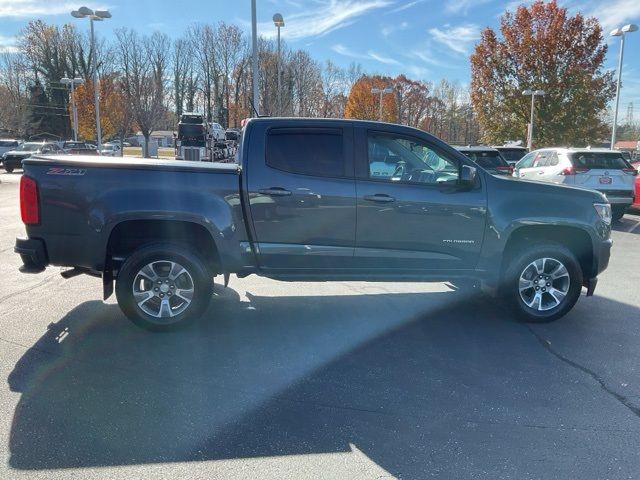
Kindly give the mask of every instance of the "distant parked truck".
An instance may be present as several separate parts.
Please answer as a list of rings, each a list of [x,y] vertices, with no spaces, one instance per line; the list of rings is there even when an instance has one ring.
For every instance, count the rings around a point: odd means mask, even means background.
[[[184,113],[181,117],[178,126],[178,131],[175,143],[176,155],[176,160],[203,161],[212,161],[212,156],[211,137],[208,126],[202,115],[194,113]]]

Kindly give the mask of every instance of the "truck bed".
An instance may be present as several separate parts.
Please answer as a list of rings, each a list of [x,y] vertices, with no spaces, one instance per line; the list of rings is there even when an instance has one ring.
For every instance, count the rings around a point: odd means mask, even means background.
[[[158,169],[180,171],[206,171],[212,173],[237,173],[241,168],[235,163],[220,163],[154,159],[144,159],[136,157],[101,157],[85,155],[55,155],[49,156],[35,155],[23,161],[24,164],[45,165],[67,166],[71,168],[114,168],[137,169],[150,169],[154,170]]]

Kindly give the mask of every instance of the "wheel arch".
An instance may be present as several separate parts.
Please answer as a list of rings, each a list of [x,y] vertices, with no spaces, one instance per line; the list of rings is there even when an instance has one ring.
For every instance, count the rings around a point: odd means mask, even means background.
[[[530,244],[545,242],[556,243],[562,245],[568,249],[575,255],[582,270],[584,278],[590,278],[594,267],[594,260],[593,243],[590,234],[585,230],[577,226],[545,225],[526,225],[517,228],[511,232],[505,244],[500,271],[500,279],[503,279],[511,261],[517,253]]]
[[[206,263],[206,267],[214,274],[221,272],[223,268],[219,249],[210,230],[202,224],[188,220],[158,219],[128,219],[114,225],[109,234],[106,246],[105,271],[112,271],[117,270],[118,264],[132,252],[144,245],[152,243],[170,243],[182,246],[195,251]]]

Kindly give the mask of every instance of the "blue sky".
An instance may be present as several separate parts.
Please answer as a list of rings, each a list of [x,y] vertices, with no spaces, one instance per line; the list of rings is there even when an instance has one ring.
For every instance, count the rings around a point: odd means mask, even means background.
[[[258,32],[266,36],[276,35],[271,19],[274,12],[282,12],[286,24],[281,34],[291,47],[307,49],[318,60],[329,58],[343,67],[356,60],[369,72],[393,75],[404,73],[413,78],[434,81],[444,78],[460,81],[464,86],[469,84],[469,64],[468,57],[484,26],[497,27],[500,14],[506,9],[515,9],[522,1],[477,0],[258,0]],[[181,35],[185,28],[193,22],[216,22],[221,20],[238,24],[248,31],[250,23],[250,0],[87,0],[86,5],[93,8],[109,8],[114,18],[97,25],[98,34],[110,37],[118,27],[133,27],[142,32],[163,31],[173,37]],[[40,18],[50,23],[81,22],[70,17],[69,11],[82,5],[82,0],[77,3],[64,0],[0,0],[0,49],[7,50],[13,47],[16,33],[31,19]],[[614,28],[630,22],[640,23],[640,0],[560,0],[560,4],[575,12],[598,17],[607,33]],[[627,36],[623,74],[624,87],[621,102],[621,116],[623,120],[629,101],[634,103],[636,121],[640,120],[640,31]],[[619,38],[607,38],[610,48],[605,67],[616,68],[619,48]]]

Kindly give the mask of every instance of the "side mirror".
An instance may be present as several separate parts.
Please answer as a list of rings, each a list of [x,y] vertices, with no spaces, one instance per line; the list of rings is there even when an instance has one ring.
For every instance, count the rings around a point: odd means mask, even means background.
[[[458,184],[461,188],[465,188],[470,189],[474,187],[476,183],[477,175],[477,168],[466,165],[462,165],[460,170],[460,174]]]

